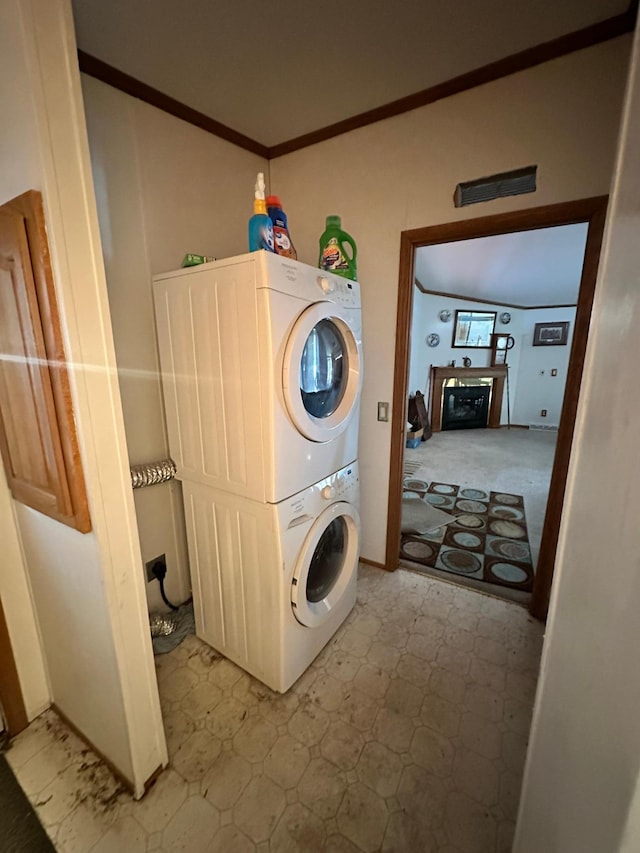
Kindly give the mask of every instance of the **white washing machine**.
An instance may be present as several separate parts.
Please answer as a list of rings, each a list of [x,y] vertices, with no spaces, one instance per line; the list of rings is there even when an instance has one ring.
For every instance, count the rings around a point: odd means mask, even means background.
[[[362,370],[360,285],[268,252],[261,251],[154,277],[154,295],[163,385],[171,456],[176,463],[178,477],[263,502],[278,503],[356,459]]]
[[[358,467],[357,461],[278,504],[261,503],[186,480],[183,487],[197,636],[277,692],[284,692],[300,677],[346,618],[355,603],[360,533]]]

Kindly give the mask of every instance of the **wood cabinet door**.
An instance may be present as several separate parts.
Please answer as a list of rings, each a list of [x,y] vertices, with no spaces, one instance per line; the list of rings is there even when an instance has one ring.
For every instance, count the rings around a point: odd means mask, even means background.
[[[10,489],[15,499],[37,510],[85,532],[90,528],[83,477],[80,466],[68,381],[61,344],[60,330],[39,194],[29,193],[0,207],[0,448]]]

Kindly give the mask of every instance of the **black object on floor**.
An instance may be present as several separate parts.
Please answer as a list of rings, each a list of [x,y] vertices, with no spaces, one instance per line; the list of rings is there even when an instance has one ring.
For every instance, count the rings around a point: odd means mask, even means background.
[[[4,853],[55,853],[55,849],[40,822],[35,811],[17,781],[4,756],[0,754],[0,830],[1,848]]]

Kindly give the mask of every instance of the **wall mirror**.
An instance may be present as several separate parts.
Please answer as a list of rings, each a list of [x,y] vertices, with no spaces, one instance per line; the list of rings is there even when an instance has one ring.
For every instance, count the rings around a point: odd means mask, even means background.
[[[495,325],[497,312],[480,311],[456,310],[452,347],[467,348],[490,348]]]

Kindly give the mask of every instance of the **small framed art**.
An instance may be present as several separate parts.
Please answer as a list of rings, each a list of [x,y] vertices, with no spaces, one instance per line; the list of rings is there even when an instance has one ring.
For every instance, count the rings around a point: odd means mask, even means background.
[[[534,329],[532,346],[561,346],[566,345],[568,340],[569,322],[557,322],[553,323],[536,323]]]

